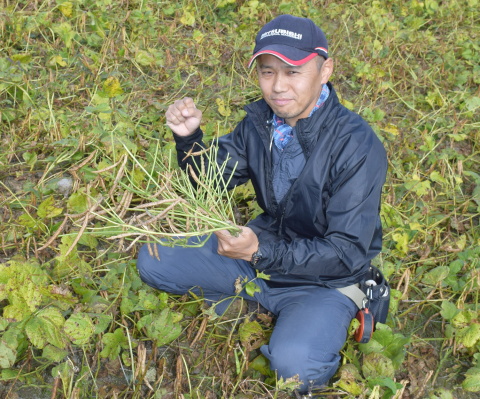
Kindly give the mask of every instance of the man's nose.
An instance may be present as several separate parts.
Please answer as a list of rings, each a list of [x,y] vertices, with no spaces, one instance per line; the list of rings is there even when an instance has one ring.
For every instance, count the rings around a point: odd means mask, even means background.
[[[287,84],[285,77],[280,74],[276,74],[275,77],[273,87],[273,91],[278,93],[288,91]]]

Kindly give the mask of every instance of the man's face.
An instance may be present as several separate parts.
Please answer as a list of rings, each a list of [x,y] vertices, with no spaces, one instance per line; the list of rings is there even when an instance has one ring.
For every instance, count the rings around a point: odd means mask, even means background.
[[[322,73],[318,69],[316,61],[316,57],[301,66],[290,66],[275,56],[268,54],[263,54],[257,58],[257,69],[259,84],[264,99],[273,110],[277,116],[284,118],[286,122],[291,126],[295,126],[298,119],[307,118],[315,105],[320,95],[323,83],[327,83],[328,79],[324,82],[322,80]]]

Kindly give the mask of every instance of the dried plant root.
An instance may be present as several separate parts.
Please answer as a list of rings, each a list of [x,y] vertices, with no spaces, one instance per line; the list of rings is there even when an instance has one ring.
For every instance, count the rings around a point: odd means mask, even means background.
[[[151,242],[149,241],[147,241],[147,248],[151,257],[152,257],[153,259],[154,255],[151,245]]]
[[[91,171],[93,172],[91,173],[98,174],[109,171],[113,169],[119,165],[122,161],[122,158],[126,156],[124,154],[117,162],[112,165],[109,166],[103,169],[95,171]]]
[[[123,176],[124,174],[124,170],[128,159],[126,155],[124,155],[124,159],[122,164],[120,167],[113,184],[109,192],[109,197],[113,199],[111,200],[114,201],[113,198],[113,194],[118,184],[118,183]]]
[[[123,218],[125,215],[130,205],[131,201],[133,197],[133,192],[128,192],[120,213],[118,217]]]
[[[193,169],[191,165],[187,165],[189,166],[189,170],[192,177],[195,181],[195,182],[201,186],[205,189],[207,193],[210,191],[206,185],[199,180]]]
[[[84,166],[96,155],[97,151],[96,149],[95,151],[90,154],[87,158],[78,165],[70,169],[71,172],[75,172]]]
[[[173,231],[179,234],[180,236],[182,233],[179,229],[175,227],[170,218],[168,218],[168,215],[166,218],[167,222],[169,225],[172,231]]]
[[[124,252],[127,252],[133,248],[133,247],[139,239],[145,236],[146,235],[141,235],[139,236],[133,240],[131,244],[126,248]]]
[[[160,258],[158,250],[158,244],[154,242],[153,245],[153,249],[155,256],[158,261],[160,261]]]
[[[134,208],[131,209],[134,210],[138,210],[146,208],[160,205],[166,203],[171,202],[176,200],[174,199],[163,199],[165,200],[160,200],[155,202],[151,202],[146,204],[144,204],[137,206]]]
[[[176,205],[182,201],[185,201],[180,198],[179,198],[175,200],[174,203],[169,206],[164,210],[160,213],[154,217],[138,224],[138,226],[141,226],[148,225],[156,221],[161,219],[167,215],[169,211],[173,209]]]
[[[62,223],[58,228],[56,231],[50,238],[42,247],[37,250],[40,251],[41,251],[45,249],[53,243],[53,242],[59,235],[63,230],[67,222],[68,218],[71,215],[66,215]]]
[[[95,210],[100,204],[103,199],[103,197],[101,197],[97,203],[93,205],[93,207],[87,211],[82,225],[77,235],[72,244],[64,256],[67,257],[73,250],[83,234],[86,228],[89,221],[89,215],[90,213],[95,211]]]

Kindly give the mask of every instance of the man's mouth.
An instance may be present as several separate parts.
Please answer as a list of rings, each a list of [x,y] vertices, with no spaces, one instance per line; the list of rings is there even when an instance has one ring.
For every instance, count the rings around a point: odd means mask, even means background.
[[[291,99],[272,99],[272,100],[276,105],[281,106],[285,105],[291,102],[293,100]]]

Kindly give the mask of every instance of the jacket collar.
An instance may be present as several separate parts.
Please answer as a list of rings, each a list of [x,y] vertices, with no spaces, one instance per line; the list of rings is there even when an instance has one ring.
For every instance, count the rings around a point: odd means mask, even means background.
[[[324,105],[309,118],[301,119],[297,121],[296,130],[298,137],[300,143],[307,160],[310,156],[319,138],[319,134],[323,128],[325,126],[333,121],[338,111],[339,100],[331,83],[329,81],[327,84],[330,90],[330,94]],[[272,123],[273,111],[264,99],[248,104],[244,108],[255,127],[264,145],[270,161],[271,161],[270,145],[272,130]]]

